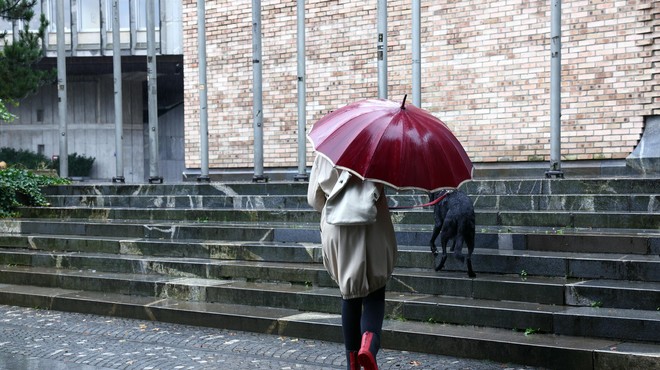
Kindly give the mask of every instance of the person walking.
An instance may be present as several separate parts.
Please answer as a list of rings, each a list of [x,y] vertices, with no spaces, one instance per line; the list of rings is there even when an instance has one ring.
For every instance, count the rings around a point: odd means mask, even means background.
[[[334,167],[330,161],[318,154],[311,169],[307,197],[308,203],[321,214],[320,226],[324,266],[334,281],[338,284],[342,298],[341,307],[342,328],[346,352],[347,370],[358,370],[362,367],[367,370],[378,370],[376,356],[380,346],[382,328],[385,310],[385,287],[393,271],[397,255],[397,246],[394,230],[382,184],[362,180],[356,176],[348,177],[354,187],[375,187],[380,195],[375,202],[376,216],[369,224],[349,225],[328,222],[327,200],[333,198],[339,181],[344,181],[343,170]],[[339,191],[346,191],[346,186]]]

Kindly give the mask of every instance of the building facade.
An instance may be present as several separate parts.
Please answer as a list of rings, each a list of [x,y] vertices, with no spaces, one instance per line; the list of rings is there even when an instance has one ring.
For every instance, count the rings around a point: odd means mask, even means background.
[[[444,1],[421,1],[422,106],[447,123],[461,141],[475,164],[504,163],[538,163],[550,160],[550,1],[494,0],[448,0]],[[624,160],[635,150],[649,122],[660,114],[659,25],[660,1],[562,0],[562,82],[561,153],[563,162]],[[377,97],[377,1],[305,1],[307,129],[323,115],[354,100]],[[206,1],[208,72],[210,168],[249,170],[253,162],[252,76],[252,16],[249,1],[242,6],[226,0]],[[296,167],[297,139],[296,0],[263,0],[261,23],[263,52],[263,154],[266,169]],[[411,26],[411,0],[388,0],[388,99],[399,100],[411,92],[412,77]],[[188,0],[183,6],[186,138],[186,168],[199,167],[199,107],[197,92],[197,26],[196,1]],[[307,143],[307,155],[311,157],[311,147]]]
[[[544,164],[550,157],[550,1],[530,0],[447,0],[421,2],[421,105],[449,125],[476,165]],[[646,136],[660,137],[660,60],[660,0],[562,0],[562,79],[561,156],[563,163],[606,161],[621,163],[638,153]],[[209,165],[212,174],[251,174],[254,164],[252,2],[205,1],[208,109]],[[377,97],[377,1],[305,0],[306,131],[323,115],[356,100]],[[112,0],[65,0],[65,35],[67,54],[69,152],[96,157],[92,178],[110,179],[115,172],[115,154],[112,59]],[[155,1],[158,79],[159,164],[165,182],[194,178],[201,168],[197,0]],[[298,165],[297,68],[297,0],[261,0],[263,91],[263,154],[266,171],[292,175]],[[126,181],[146,182],[149,159],[147,114],[146,27],[147,0],[119,0],[121,37],[124,127],[123,152]],[[57,91],[55,86],[47,86],[12,110],[20,118],[9,124],[0,122],[0,146],[28,149],[50,155],[58,153]],[[388,98],[399,101],[412,90],[412,1],[392,0],[387,2]],[[55,0],[40,0],[37,11],[51,20],[43,67],[56,66]],[[306,164],[311,164],[312,147],[305,142]],[[0,27],[11,34],[14,25],[4,22]]]
[[[97,179],[111,179],[116,173],[116,157],[112,28],[112,0],[64,0],[64,20],[67,75],[67,122],[68,152],[95,158],[91,177]],[[146,0],[118,0],[122,65],[124,178],[128,182],[142,182],[148,179],[149,149],[147,113],[147,71]],[[181,3],[154,0],[158,82],[159,159],[162,176],[166,181],[180,181],[184,169],[183,154],[183,76]],[[59,154],[59,127],[57,87],[54,83],[44,87],[36,94],[20,101],[18,106],[9,109],[19,117],[11,123],[0,122],[0,147],[9,147],[42,153],[48,157]],[[35,9],[36,15],[30,28],[37,29],[39,14],[45,14],[50,23],[44,44],[45,56],[39,66],[43,68],[55,68],[57,55],[56,12],[56,0],[41,0]],[[9,32],[7,39],[11,41],[14,24],[2,19],[0,29]]]

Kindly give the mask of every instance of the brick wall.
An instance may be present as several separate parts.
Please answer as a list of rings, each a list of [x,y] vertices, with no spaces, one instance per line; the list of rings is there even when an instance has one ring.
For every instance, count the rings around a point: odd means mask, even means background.
[[[452,128],[474,162],[549,160],[550,9],[548,0],[442,0],[422,2],[422,107],[434,113]],[[658,61],[658,17],[660,1],[563,0],[562,29],[562,154],[564,160],[625,158],[633,150],[643,131],[644,115],[660,114]],[[377,14],[376,1],[306,1],[307,127],[328,112],[355,100],[377,96],[376,30]],[[211,0],[206,2],[210,168],[250,168],[253,163],[252,75],[252,18],[250,1]],[[297,161],[296,0],[262,0],[264,167],[296,167]],[[388,86],[390,100],[401,100],[404,94],[411,94],[411,0],[389,0],[388,5]],[[184,4],[186,167],[199,168],[199,122],[196,1],[186,0]],[[310,161],[313,152],[307,143]]]

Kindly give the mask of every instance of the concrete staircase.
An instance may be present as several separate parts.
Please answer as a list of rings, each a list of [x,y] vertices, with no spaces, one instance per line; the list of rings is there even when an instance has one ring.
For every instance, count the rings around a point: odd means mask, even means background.
[[[468,278],[464,266],[450,258],[444,271],[434,272],[428,245],[432,224],[431,209],[406,209],[393,212],[400,252],[396,270],[388,288],[383,344],[387,348],[493,360],[557,369],[660,369],[660,179],[622,179],[572,179],[478,180],[462,186],[474,201],[477,213],[477,249],[473,258],[477,279]],[[0,303],[208,326],[341,342],[339,292],[323,268],[318,229],[319,215],[305,203],[306,183],[230,183],[159,185],[78,184],[44,189],[52,205],[48,208],[23,208],[21,219],[0,220]],[[391,206],[420,204],[429,200],[424,193],[389,191]]]

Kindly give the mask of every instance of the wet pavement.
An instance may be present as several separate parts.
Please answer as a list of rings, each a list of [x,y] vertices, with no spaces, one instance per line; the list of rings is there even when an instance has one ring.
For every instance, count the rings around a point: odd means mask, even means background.
[[[0,370],[49,370],[160,369],[306,369],[316,370],[329,369],[346,369],[343,344],[294,338],[140,320],[43,310],[19,307],[0,305]],[[534,369],[538,368],[402,351],[383,350],[377,355],[381,370],[395,369],[500,370]]]

